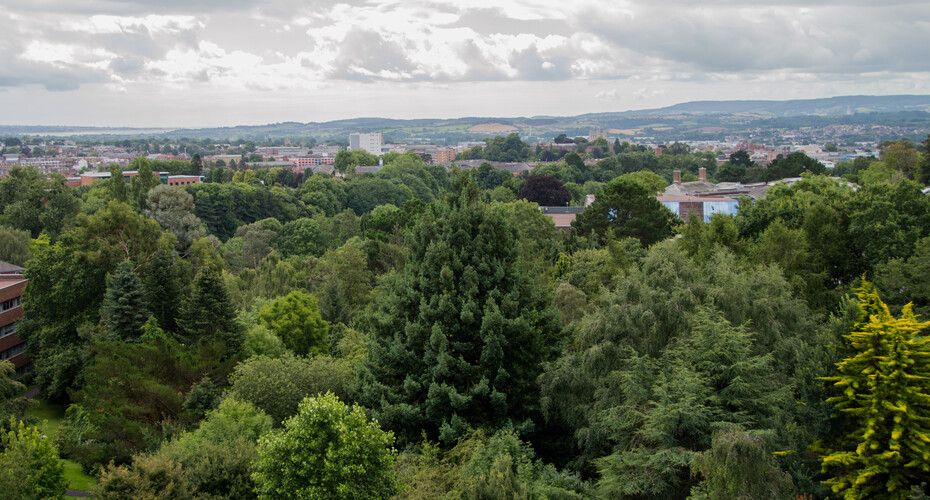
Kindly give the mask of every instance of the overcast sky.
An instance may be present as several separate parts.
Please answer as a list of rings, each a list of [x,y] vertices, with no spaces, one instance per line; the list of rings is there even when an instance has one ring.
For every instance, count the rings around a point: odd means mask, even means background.
[[[0,124],[188,127],[319,121],[366,116],[397,118],[564,115],[658,107],[691,100],[815,98],[854,94],[930,94],[930,2],[923,0],[715,0],[562,0],[308,1],[286,0],[24,0],[0,5]]]

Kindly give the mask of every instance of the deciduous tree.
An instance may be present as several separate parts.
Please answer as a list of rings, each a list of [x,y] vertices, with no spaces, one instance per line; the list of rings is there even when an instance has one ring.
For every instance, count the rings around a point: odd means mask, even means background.
[[[287,420],[282,431],[265,434],[259,441],[258,452],[259,457],[254,466],[253,478],[257,484],[256,491],[260,499],[296,498],[343,499],[381,499],[389,497],[395,492],[393,434],[380,429],[377,423],[368,419],[360,406],[347,406],[332,394],[306,398],[300,403],[297,415]]]

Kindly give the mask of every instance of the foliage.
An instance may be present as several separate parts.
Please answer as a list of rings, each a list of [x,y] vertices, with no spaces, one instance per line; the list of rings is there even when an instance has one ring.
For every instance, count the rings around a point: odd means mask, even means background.
[[[183,330],[186,339],[192,342],[217,340],[226,345],[230,354],[237,353],[241,346],[242,340],[241,327],[236,321],[236,317],[226,288],[221,276],[222,271],[215,265],[206,266],[199,271],[194,281],[191,295],[188,301],[183,304],[179,324]]]
[[[193,195],[180,188],[160,184],[147,191],[144,214],[158,222],[161,227],[168,231],[176,237],[176,250],[183,254],[187,252],[194,240],[206,235],[206,230],[201,221],[194,213],[195,208]]]
[[[793,490],[790,477],[779,469],[773,455],[767,451],[765,443],[762,439],[743,432],[729,430],[714,432],[710,449],[695,456],[691,466],[693,471],[703,477],[701,484],[694,488],[689,498],[760,500],[766,499],[775,500],[789,498]]]
[[[461,176],[455,194],[423,215],[411,232],[410,259],[402,273],[391,275],[384,282],[384,292],[376,296],[362,323],[372,337],[370,354],[360,380],[359,398],[382,424],[399,433],[402,443],[415,441],[422,432],[449,443],[469,425],[495,427],[526,422],[533,413],[535,379],[547,349],[557,344],[555,316],[541,290],[532,286],[520,263],[515,230],[500,213],[492,211],[477,200],[477,188]]]
[[[475,183],[483,190],[491,190],[502,185],[511,175],[508,171],[496,168],[486,162],[482,162],[478,167],[470,171]]]
[[[210,498],[254,498],[253,492],[255,485],[251,478],[251,463],[258,459],[256,445],[258,437],[272,429],[272,419],[262,411],[247,403],[227,398],[214,410],[209,411],[198,429],[181,434],[178,438],[165,444],[153,455],[178,463],[193,491],[200,496]]]
[[[152,172],[151,165],[147,159],[139,157],[132,161],[128,168],[137,172],[131,179],[130,186],[130,198],[133,206],[138,212],[143,212],[148,208],[147,201],[147,193],[160,184],[160,180]]]
[[[24,266],[30,257],[30,253],[29,249],[31,240],[29,231],[16,229],[8,226],[0,225],[0,261],[19,266]]]
[[[157,456],[138,455],[134,458],[132,466],[117,466],[112,463],[102,471],[98,484],[90,492],[93,498],[112,500],[131,498],[143,500],[153,500],[167,498],[182,500],[192,500],[196,497],[179,463],[172,460]]]
[[[514,162],[525,161],[530,158],[531,152],[529,145],[521,140],[519,134],[515,133],[511,133],[506,136],[496,136],[492,138],[485,139],[486,147],[481,149],[467,151],[457,156],[457,159],[473,159],[482,158],[490,161],[507,162]]]
[[[326,352],[328,344],[327,337],[331,325],[321,318],[316,299],[312,296],[296,289],[283,297],[276,298],[258,312],[258,318],[263,326],[270,330],[281,339],[285,347],[295,353],[302,356],[322,354]]]
[[[58,173],[48,178],[36,168],[15,166],[0,180],[0,224],[29,232],[31,237],[38,237],[43,231],[53,237],[58,235],[71,224],[80,206],[80,201],[73,191],[65,185],[66,179]]]
[[[378,165],[378,157],[363,150],[344,150],[338,152],[334,160],[334,166],[336,170],[343,174],[353,174],[356,166],[371,166]]]
[[[15,366],[10,362],[6,360],[0,360],[0,418],[3,422],[7,422],[11,417],[22,418],[25,411],[30,405],[30,401],[23,395],[26,390],[26,386],[14,379],[15,371]]]
[[[318,290],[320,315],[328,322],[350,324],[358,312],[362,310],[368,302],[371,288],[374,280],[372,272],[369,270],[367,258],[363,250],[348,243],[334,250],[328,250],[320,260],[321,285]]]
[[[900,258],[894,258],[875,267],[874,282],[876,286],[883,294],[887,303],[899,311],[906,303],[911,303],[916,314],[921,317],[927,317],[930,313],[930,236],[917,241],[913,254],[906,259]]]
[[[138,344],[105,340],[96,342],[91,346],[92,360],[85,369],[83,386],[74,396],[75,402],[86,410],[83,435],[74,440],[73,457],[87,467],[113,460],[119,463],[126,463],[134,453],[156,447],[168,429],[183,423],[185,395],[194,384],[207,376],[214,380],[224,381],[230,368],[229,363],[222,361],[226,348],[217,344],[203,344],[192,350],[187,350],[170,338],[144,336]],[[81,421],[80,410],[76,410],[75,421]]]
[[[90,216],[78,215],[76,227],[64,233],[55,243],[43,236],[35,240],[32,249],[33,258],[27,263],[25,275],[30,283],[23,295],[24,319],[19,323],[18,334],[27,341],[29,355],[36,367],[36,381],[47,397],[58,402],[67,398],[67,389],[72,388],[83,361],[82,349],[86,342],[78,333],[79,327],[97,324],[106,289],[106,278],[123,260],[130,259],[140,270],[149,269],[154,255],[173,246],[171,238],[164,235],[156,223],[133,212],[128,205],[113,201],[105,208]]]
[[[638,239],[644,247],[673,236],[672,230],[676,217],[643,186],[628,179],[615,179],[605,186],[592,204],[583,211],[571,224],[581,235],[596,234],[601,237],[613,238],[630,237]]]
[[[822,457],[823,472],[831,476],[826,482],[836,493],[848,499],[869,498],[905,499],[910,493],[910,486],[930,476],[930,399],[925,390],[930,379],[930,339],[917,336],[930,322],[918,322],[909,305],[904,307],[900,318],[893,317],[870,284],[864,281],[857,291],[859,303],[859,319],[847,337],[851,355],[837,364],[838,375],[823,379],[831,382],[839,393],[828,400],[841,412],[840,417],[849,423],[848,431],[833,444],[831,450]]]
[[[63,498],[67,489],[67,483],[64,476],[64,465],[50,441],[43,438],[35,427],[27,427],[20,421],[17,427],[3,437],[0,458],[0,489],[5,497],[29,500],[34,499]]]
[[[278,424],[296,413],[300,401],[306,397],[326,393],[333,393],[342,398],[346,395],[345,386],[351,382],[353,375],[350,365],[344,361],[322,356],[307,359],[287,353],[278,358],[272,358],[262,355],[251,358],[237,365],[230,378],[229,396],[252,404],[266,413]]]
[[[826,167],[818,161],[809,157],[802,152],[794,152],[785,157],[780,155],[765,169],[761,179],[763,181],[772,181],[784,178],[793,177],[798,177],[804,172],[808,172],[815,175],[823,175],[826,171]]]
[[[646,188],[650,193],[663,192],[668,184],[664,178],[654,172],[646,171],[638,171],[624,174],[619,178],[630,180],[639,184]]]
[[[102,322],[113,336],[122,340],[136,340],[141,334],[141,329],[148,317],[141,283],[138,276],[134,271],[132,262],[127,260],[120,263],[112,275],[108,276],[107,283],[107,290],[102,304],[101,313]]]
[[[537,204],[541,206],[567,206],[571,200],[571,195],[561,182],[556,177],[544,175],[535,175],[528,177],[518,193],[518,197]]]
[[[369,420],[360,406],[346,406],[334,395],[329,393],[323,396],[306,398],[300,403],[297,414],[285,421],[283,431],[268,433],[260,438],[258,446],[259,459],[255,462],[253,476],[259,498],[373,499],[390,497],[395,492],[393,434],[380,429],[377,423]]]

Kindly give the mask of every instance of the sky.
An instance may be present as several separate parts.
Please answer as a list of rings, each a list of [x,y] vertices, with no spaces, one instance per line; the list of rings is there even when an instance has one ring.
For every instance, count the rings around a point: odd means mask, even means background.
[[[925,0],[712,0],[517,0],[378,0],[339,2],[327,0],[27,0],[0,4],[0,125],[74,125],[128,127],[203,127],[264,124],[289,121],[317,122],[356,117],[421,118],[556,116],[653,108],[694,100],[799,99],[854,95],[930,94],[930,3]]]

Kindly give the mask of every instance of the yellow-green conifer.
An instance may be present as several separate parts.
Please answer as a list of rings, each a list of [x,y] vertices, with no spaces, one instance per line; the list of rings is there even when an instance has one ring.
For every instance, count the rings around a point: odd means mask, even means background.
[[[825,482],[838,495],[846,500],[869,498],[904,499],[909,496],[911,485],[930,480],[930,338],[918,336],[930,323],[918,321],[910,305],[904,307],[900,318],[893,317],[870,284],[864,283],[857,293],[860,311],[852,332],[847,335],[851,356],[837,364],[838,375],[826,378],[841,393],[827,400],[836,406],[842,417],[848,419],[848,432],[834,444],[833,450],[822,458],[822,471],[831,477]]]

